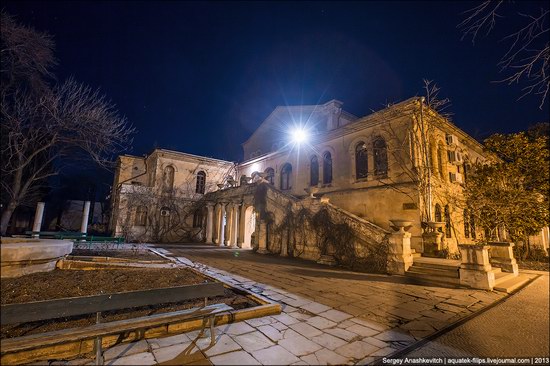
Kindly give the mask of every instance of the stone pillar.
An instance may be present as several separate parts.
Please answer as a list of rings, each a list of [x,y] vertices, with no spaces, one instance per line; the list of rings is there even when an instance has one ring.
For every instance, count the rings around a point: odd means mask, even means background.
[[[232,243],[233,235],[233,225],[234,207],[233,203],[229,203],[227,204],[226,225],[226,231],[224,235],[224,242],[226,246],[231,246],[233,242]]]
[[[233,206],[233,213],[232,232],[231,243],[231,247],[236,248],[238,247],[238,242],[240,223],[239,217],[240,207],[240,203],[234,203]]]
[[[240,213],[238,223],[239,226],[237,242],[238,247],[243,248],[244,246],[244,240],[246,229],[246,213],[247,205],[243,202],[240,207]]]
[[[261,254],[263,254],[268,253],[267,246],[267,225],[264,220],[260,220],[259,224],[258,225],[259,229],[258,238],[258,248],[257,252]]]
[[[33,231],[32,237],[37,237],[40,235],[38,234],[33,234],[40,232],[41,227],[43,218],[43,215],[45,203],[43,202],[38,202],[36,208],[33,226],[32,232]]]
[[[90,201],[85,201],[83,210],[83,214],[82,219],[80,231],[81,233],[86,234],[87,232],[88,226],[88,222],[90,207]]]
[[[214,205],[211,201],[206,204],[207,208],[207,212],[206,233],[206,238],[205,242],[209,244],[213,244],[213,237],[214,215]]]
[[[387,272],[390,274],[395,274],[404,275],[407,270],[413,265],[413,258],[411,250],[410,241],[412,234],[403,230],[390,234],[389,241]]]
[[[459,269],[460,285],[478,289],[488,290],[492,291],[495,284],[495,276],[492,271],[492,267],[489,261],[489,255],[488,251],[490,247],[488,245],[480,244],[460,244],[458,245],[461,255],[461,260],[462,262]]]
[[[220,203],[220,207],[219,230],[219,235],[218,246],[224,246],[225,237],[227,236],[226,229],[224,225],[224,216],[226,216],[226,204],[227,203],[224,202]]]
[[[518,266],[514,256],[513,249],[514,243],[508,242],[489,242],[488,244],[490,247],[490,262],[492,266],[499,267],[504,272],[508,272],[513,273],[516,277],[518,274]]]

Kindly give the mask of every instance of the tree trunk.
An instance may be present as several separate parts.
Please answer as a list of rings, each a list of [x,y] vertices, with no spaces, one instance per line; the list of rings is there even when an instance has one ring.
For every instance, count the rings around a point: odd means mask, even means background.
[[[8,204],[4,211],[2,213],[0,227],[0,232],[3,237],[6,233],[8,225],[14,211],[17,207],[17,203],[13,200],[11,200]]]

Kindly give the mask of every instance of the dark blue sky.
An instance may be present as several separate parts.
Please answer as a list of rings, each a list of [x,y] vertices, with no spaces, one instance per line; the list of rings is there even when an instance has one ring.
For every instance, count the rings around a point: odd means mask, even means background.
[[[543,110],[539,110],[540,97],[529,96],[517,102],[522,85],[509,86],[490,82],[504,78],[496,66],[508,45],[498,40],[522,25],[525,19],[517,16],[518,11],[535,11],[548,5],[543,2],[525,2],[509,3],[492,34],[477,41],[475,46],[468,40],[461,41],[461,33],[456,27],[463,17],[461,13],[478,3],[440,1],[420,2],[202,2],[150,1],[146,2],[4,1],[2,7],[22,23],[54,35],[59,65],[55,70],[60,80],[72,75],[79,81],[101,89],[138,130],[131,153],[144,154],[155,146],[230,160],[242,160],[241,145],[277,105],[315,104],[337,99],[343,101],[345,109],[359,116],[381,108],[384,103],[399,101],[421,93],[423,78],[434,79],[442,89],[442,95],[452,100],[455,124],[474,136],[486,136],[491,133],[520,131],[535,123],[549,120],[548,100]]]

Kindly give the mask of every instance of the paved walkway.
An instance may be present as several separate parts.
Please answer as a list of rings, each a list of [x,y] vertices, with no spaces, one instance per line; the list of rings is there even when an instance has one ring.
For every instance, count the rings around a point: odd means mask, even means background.
[[[501,304],[489,310],[406,355],[411,358],[432,356],[437,353],[442,357],[533,357],[546,358],[550,357],[549,346],[550,342],[549,313],[550,308],[549,297],[549,280],[548,271],[531,284]]]
[[[106,351],[106,364],[150,364],[166,362],[186,351],[185,361],[201,364],[297,364],[366,364],[380,357],[390,355],[504,297],[502,293],[414,284],[404,277],[358,273],[319,265],[305,261],[257,254],[250,251],[236,250],[200,245],[163,245],[156,248],[175,259],[182,265],[188,265],[228,283],[236,284],[281,303],[284,307],[281,314],[218,327],[218,338],[215,347],[208,348],[208,338],[201,338],[198,331],[165,338],[145,340],[127,345],[120,345]]]

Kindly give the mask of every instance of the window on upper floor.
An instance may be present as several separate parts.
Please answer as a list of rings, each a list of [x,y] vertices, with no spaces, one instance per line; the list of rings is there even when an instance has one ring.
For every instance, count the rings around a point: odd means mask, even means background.
[[[435,221],[438,222],[442,222],[442,215],[441,206],[438,204],[436,204],[435,207]]]
[[[206,179],[206,173],[203,171],[199,171],[196,176],[196,193],[203,194],[205,193]]]
[[[359,142],[355,148],[355,159],[356,175],[356,179],[360,179],[368,177],[368,156],[366,144],[363,142]]]
[[[330,184],[332,181],[332,158],[331,153],[327,151],[323,155],[323,184]]]
[[[281,176],[280,189],[283,190],[289,190],[293,187],[291,186],[292,180],[292,168],[291,164],[287,163],[282,167],[281,172]]]
[[[464,230],[464,236],[469,239],[470,235],[469,214],[468,210],[466,209],[465,208],[463,212]]]
[[[310,186],[317,186],[319,182],[319,165],[318,161],[317,156],[312,156],[310,159]]]
[[[174,181],[175,168],[172,166],[168,166],[164,168],[163,175],[162,187],[164,192],[168,192],[172,191],[173,187]]]
[[[373,143],[374,167],[374,171],[376,175],[380,175],[384,176],[387,175],[388,167],[387,149],[385,140],[379,136]]]
[[[452,237],[451,230],[451,223],[450,210],[449,205],[445,205],[444,211],[445,219],[445,233],[447,238],[451,238]]]

